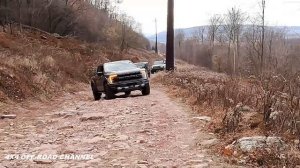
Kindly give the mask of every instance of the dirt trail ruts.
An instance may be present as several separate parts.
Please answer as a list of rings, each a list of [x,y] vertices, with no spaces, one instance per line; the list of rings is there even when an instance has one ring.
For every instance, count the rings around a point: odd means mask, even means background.
[[[169,98],[163,88],[153,85],[150,96],[141,96],[140,92],[135,92],[128,98],[120,97],[113,100],[107,100],[93,101],[91,95],[89,87],[87,85],[85,90],[72,94],[67,94],[48,103],[33,103],[28,106],[27,110],[23,109],[15,109],[14,113],[18,115],[17,119],[11,120],[0,120],[0,167],[53,167],[57,168],[70,167],[233,167],[225,164],[223,160],[216,156],[209,154],[209,145],[217,141],[213,134],[206,133],[202,128],[206,122],[195,119],[197,115],[190,112],[183,106]],[[93,155],[93,159],[88,161],[68,160],[6,160],[4,157],[8,154],[25,154],[33,155],[44,154],[62,155],[63,154],[89,154]]]

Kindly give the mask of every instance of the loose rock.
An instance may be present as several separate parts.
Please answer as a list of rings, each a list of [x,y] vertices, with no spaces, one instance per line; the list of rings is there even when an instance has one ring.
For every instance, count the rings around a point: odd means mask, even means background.
[[[75,127],[71,125],[69,126],[64,126],[57,129],[58,130],[71,129],[73,129]]]
[[[254,150],[258,148],[262,148],[269,147],[278,146],[276,147],[282,148],[284,147],[284,143],[280,137],[271,137],[259,136],[255,136],[253,137],[244,137],[240,139],[233,143],[235,147],[236,147],[243,151],[244,152],[249,152]]]
[[[24,135],[18,134],[10,134],[11,136],[17,139],[24,139],[26,137]]]
[[[146,161],[137,161],[137,164],[148,164],[148,162]]]
[[[34,160],[35,163],[40,164],[51,164],[53,162],[50,160]]]
[[[264,147],[266,142],[266,137],[262,136],[256,136],[254,137],[244,137],[238,140],[237,142],[238,146],[242,151],[247,152],[251,151],[256,148]]]
[[[242,106],[240,110],[243,112],[249,112],[253,111],[253,109],[246,105],[244,106]]]
[[[63,163],[57,163],[53,165],[53,167],[58,168],[66,168],[70,167],[70,165]]]
[[[211,117],[205,116],[201,116],[199,117],[195,117],[192,119],[196,119],[204,121],[209,122],[212,120]]]
[[[17,116],[15,114],[12,114],[8,115],[1,115],[0,119],[1,118],[2,119],[15,119]]]
[[[117,139],[121,141],[124,141],[129,139],[129,137],[125,135],[117,135]]]
[[[80,120],[82,121],[95,120],[99,120],[104,118],[104,114],[98,113],[86,113],[88,114],[84,114],[81,118]]]
[[[220,141],[217,139],[209,139],[211,140],[202,141],[200,144],[203,146],[211,146],[215,145]]]
[[[91,144],[106,140],[105,138],[99,137],[95,137],[91,139],[86,139],[81,142],[85,143],[90,143]]]

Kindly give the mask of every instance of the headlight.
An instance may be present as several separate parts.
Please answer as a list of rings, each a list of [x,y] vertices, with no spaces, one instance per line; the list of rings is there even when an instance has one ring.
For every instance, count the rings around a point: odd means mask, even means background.
[[[148,78],[147,74],[145,69],[141,69],[141,73],[143,78],[146,79]]]
[[[117,75],[115,74],[111,74],[113,75],[109,75],[108,80],[109,83],[112,84],[117,81]]]

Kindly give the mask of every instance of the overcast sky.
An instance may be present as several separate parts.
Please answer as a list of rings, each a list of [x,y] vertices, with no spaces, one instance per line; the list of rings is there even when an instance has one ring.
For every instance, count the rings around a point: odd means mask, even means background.
[[[226,13],[228,9],[235,7],[239,8],[244,12],[251,16],[255,16],[259,14],[261,8],[260,5],[261,0],[175,0],[175,28],[184,28],[203,25],[207,25],[210,16],[214,14],[222,14]],[[158,28],[159,32],[166,30],[167,2],[167,0],[123,0],[123,2],[120,6],[120,9],[136,19],[136,20],[142,24],[143,33],[147,35],[155,33],[154,21],[156,17],[158,21]],[[300,0],[266,0],[266,16],[267,24],[271,25],[284,26],[300,26]]]

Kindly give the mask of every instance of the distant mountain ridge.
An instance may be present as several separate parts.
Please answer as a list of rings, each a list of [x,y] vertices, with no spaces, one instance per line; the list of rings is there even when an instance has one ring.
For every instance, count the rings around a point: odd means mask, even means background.
[[[184,32],[186,38],[190,38],[193,37],[194,33],[200,29],[203,28],[205,28],[204,36],[207,36],[207,31],[209,26],[196,26],[198,27],[185,28],[175,29],[175,34],[180,31]],[[271,27],[280,29],[283,28],[287,29],[287,37],[290,38],[300,38],[300,26],[269,26]],[[158,42],[161,43],[166,43],[166,31],[165,31],[158,33]],[[147,36],[147,38],[151,41],[155,41],[155,34],[153,35]]]

